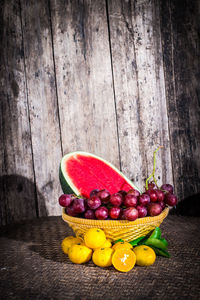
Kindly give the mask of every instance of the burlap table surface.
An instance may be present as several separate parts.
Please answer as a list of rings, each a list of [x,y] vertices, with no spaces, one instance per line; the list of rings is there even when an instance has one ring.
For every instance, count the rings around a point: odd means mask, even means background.
[[[129,273],[122,273],[117,271],[112,267],[103,269],[96,266],[91,262],[83,265],[78,265],[71,263],[67,256],[62,253],[60,245],[63,238],[72,234],[71,228],[59,217],[50,217],[37,219],[1,228],[0,241],[0,299],[200,299],[200,218],[175,216],[169,215],[161,226],[162,234],[168,241],[169,245],[168,249],[171,255],[170,259],[162,257],[157,257],[155,264],[149,267],[134,267]]]

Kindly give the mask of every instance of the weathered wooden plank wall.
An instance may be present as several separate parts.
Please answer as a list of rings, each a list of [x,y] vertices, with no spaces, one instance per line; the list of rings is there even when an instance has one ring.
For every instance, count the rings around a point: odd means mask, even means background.
[[[32,1],[25,0],[11,1],[1,0],[0,47],[1,77],[0,144],[0,197],[0,211],[1,225],[31,217],[60,214],[60,208],[56,202],[61,191],[58,179],[58,165],[63,154],[76,150],[85,150],[104,157],[118,167],[142,189],[145,179],[152,170],[152,152],[159,145],[165,145],[164,150],[158,154],[157,173],[159,182],[172,182],[181,200],[200,191],[199,171],[200,167],[199,146],[200,140],[199,95],[200,85],[198,80],[199,72],[199,2],[194,0],[177,1],[173,0],[137,0],[76,1],[52,0]]]
[[[1,2],[1,8],[0,27],[1,35],[0,66],[1,88],[0,93],[1,97],[0,124],[1,131],[0,138],[0,168],[1,172],[0,187],[0,212],[1,224],[9,223],[15,220],[36,216],[37,212],[37,207],[35,195],[35,186],[34,167],[32,157],[31,134],[29,118],[29,111],[26,87],[26,79],[24,63],[24,54],[23,39],[21,23],[20,7],[19,2],[14,1],[9,1]]]
[[[169,118],[170,136],[170,143],[174,178],[176,189],[180,199],[182,199],[200,193],[200,1],[191,0],[180,1],[172,0],[170,1],[161,1],[161,25],[165,78],[165,83],[167,98],[167,110]]]
[[[159,28],[159,12],[157,7],[158,1],[117,1],[113,0],[108,2],[108,11],[110,28],[111,48],[115,89],[117,113],[117,117],[119,130],[119,142],[122,171],[127,174],[141,187],[144,185],[144,180],[152,171],[152,153],[158,145],[163,145],[166,149],[160,154],[157,165],[157,173],[160,177],[159,183],[164,182],[172,182],[170,148],[168,128],[168,119],[166,107],[166,103],[162,57],[161,39]]]
[[[117,131],[115,107],[113,92],[111,65],[105,2],[96,0],[92,1],[55,1],[51,0],[51,6],[52,26],[58,95],[63,151],[66,153],[78,150],[83,150],[102,155],[119,167],[119,160]]]
[[[21,1],[22,28],[24,47],[24,56],[26,77],[30,122],[32,145],[34,170],[35,174],[35,180],[37,188],[37,195],[38,211],[39,215],[48,214],[58,214],[60,211],[57,205],[57,196],[60,192],[60,188],[57,182],[58,170],[58,161],[62,154],[57,99],[54,66],[50,19],[48,1],[29,1]]]

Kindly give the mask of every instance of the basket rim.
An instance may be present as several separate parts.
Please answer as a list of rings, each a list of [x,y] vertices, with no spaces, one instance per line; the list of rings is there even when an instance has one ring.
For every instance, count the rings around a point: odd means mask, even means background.
[[[128,226],[141,225],[146,225],[151,224],[155,222],[163,221],[167,216],[169,212],[169,207],[166,207],[161,213],[160,215],[152,217],[150,216],[142,218],[139,218],[134,221],[122,220],[101,220],[87,219],[75,217],[70,216],[65,213],[65,208],[62,209],[62,218],[65,222],[80,225],[91,226],[101,226],[103,225],[107,227],[108,226],[114,227],[119,226],[121,226],[120,227],[124,225],[127,227]]]

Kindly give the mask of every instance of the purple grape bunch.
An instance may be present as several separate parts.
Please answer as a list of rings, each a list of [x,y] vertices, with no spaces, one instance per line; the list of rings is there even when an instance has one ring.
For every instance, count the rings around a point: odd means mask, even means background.
[[[90,193],[89,198],[81,197],[71,194],[64,194],[59,197],[59,204],[65,208],[65,213],[71,216],[89,219],[106,220],[127,220],[131,221],[148,216],[157,216],[164,210],[166,206],[175,206],[178,200],[174,192],[173,186],[169,184],[163,184],[159,189],[155,183],[151,182],[143,193],[141,193],[135,189],[131,189],[127,191],[121,190],[112,194],[106,189],[98,190],[100,189],[93,189]]]

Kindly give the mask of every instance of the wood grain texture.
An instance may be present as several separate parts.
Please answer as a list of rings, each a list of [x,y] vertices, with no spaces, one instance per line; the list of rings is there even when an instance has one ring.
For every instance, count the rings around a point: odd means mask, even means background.
[[[58,0],[23,0],[11,1],[0,0],[0,98],[0,225],[38,216],[62,214],[57,199],[62,192],[60,186],[58,175],[58,168],[62,154],[73,151],[82,150],[94,153],[103,157],[119,168],[142,189],[146,178],[153,170],[153,152],[158,145],[166,146],[157,153],[157,164],[156,177],[160,176],[158,183],[167,182],[175,184],[175,190],[180,200],[189,201],[193,207],[190,197],[200,192],[200,103],[199,99],[200,91],[199,77],[200,63],[200,2],[193,0],[126,0],[92,0]]]
[[[165,94],[164,74],[163,73],[161,40],[160,36],[159,11],[157,8],[157,1],[114,1],[108,1],[108,10],[109,16],[112,56],[117,112],[119,127],[120,154],[122,167],[122,171],[142,188],[145,180],[151,173],[153,168],[153,151],[160,145],[166,147],[157,154],[157,167],[156,174],[158,179],[158,185],[165,181],[173,183],[172,177],[167,112]]]
[[[0,34],[0,38],[1,42],[0,47],[0,113],[0,224],[3,225],[23,219],[36,216],[36,204],[34,178],[31,144],[31,138],[27,100],[24,67],[24,58],[19,1],[1,1]]]
[[[191,196],[200,192],[200,108],[200,90],[199,86],[200,54],[200,29],[199,25],[200,15],[200,5],[199,1],[172,1],[161,2],[161,24],[164,60],[165,80],[167,95],[168,110],[170,130],[171,148],[173,167],[174,178],[176,190],[181,200],[189,196]]]
[[[52,215],[60,214],[61,210],[58,204],[58,197],[61,193],[61,190],[58,177],[58,173],[59,163],[62,156],[60,134],[58,111],[55,81],[55,77],[53,60],[51,32],[48,1],[22,1],[22,21],[24,40],[25,61],[28,96],[32,138],[34,165],[36,180],[38,191],[38,207],[40,216],[45,214]],[[42,199],[39,194],[43,195]]]
[[[113,163],[115,166],[119,167],[119,156],[115,106],[113,93],[111,63],[109,47],[108,33],[105,2],[101,1],[57,1],[51,0],[51,11],[53,34],[54,48],[58,94],[60,113],[63,148],[64,153],[79,150],[87,151],[101,156]]]

